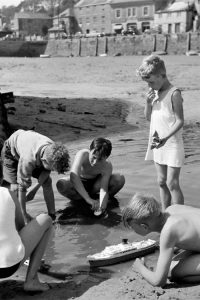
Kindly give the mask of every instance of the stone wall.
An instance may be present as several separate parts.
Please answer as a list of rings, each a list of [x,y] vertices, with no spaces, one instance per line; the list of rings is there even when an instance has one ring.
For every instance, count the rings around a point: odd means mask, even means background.
[[[94,56],[106,54],[111,56],[122,55],[147,55],[155,51],[160,52],[165,52],[168,54],[184,54],[188,51],[191,50],[199,52],[200,50],[200,34],[196,33],[181,34],[169,36],[158,34],[160,35],[147,35],[125,36],[101,37],[95,38],[89,38],[58,40],[49,40],[45,53],[54,56]]]
[[[0,56],[18,56],[37,57],[42,54],[46,54],[52,56],[62,56],[66,57],[75,56],[91,56],[106,55],[110,56],[125,55],[147,55],[155,51],[175,55],[173,54],[184,55],[189,49],[200,53],[200,33],[187,33],[168,36],[160,34],[158,35],[147,35],[125,36],[99,37],[79,38],[58,40],[40,41],[33,42],[29,41],[28,42],[22,41],[0,41]]]

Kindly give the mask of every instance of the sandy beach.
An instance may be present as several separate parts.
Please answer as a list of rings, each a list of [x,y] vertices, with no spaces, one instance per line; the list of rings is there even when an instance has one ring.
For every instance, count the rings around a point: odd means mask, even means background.
[[[14,103],[7,105],[10,109],[9,118],[10,124],[16,128],[33,128],[37,131],[48,136],[57,141],[63,141],[68,147],[72,161],[77,150],[88,146],[94,136],[104,136],[112,140],[113,150],[111,158],[115,170],[124,174],[126,179],[125,185],[117,197],[120,202],[120,207],[112,209],[107,220],[84,219],[66,220],[66,224],[57,227],[54,239],[45,258],[53,267],[55,274],[50,275],[39,274],[41,280],[47,281],[51,288],[45,293],[34,295],[34,299],[56,299],[88,299],[103,300],[108,298],[112,300],[147,299],[189,299],[194,300],[200,298],[199,285],[179,285],[168,282],[165,288],[156,288],[151,286],[132,270],[132,261],[107,268],[91,270],[86,260],[86,255],[101,250],[107,245],[120,242],[122,237],[126,237],[130,240],[142,240],[135,233],[125,231],[120,221],[120,213],[129,198],[137,191],[148,191],[159,197],[155,171],[153,163],[143,161],[147,145],[149,124],[143,116],[144,96],[147,89],[146,85],[136,76],[135,71],[143,57],[129,57],[51,58],[0,58],[0,64],[1,92],[13,91],[16,97]],[[184,113],[185,117],[184,134],[184,141],[186,153],[186,161],[181,173],[181,185],[186,203],[200,208],[199,193],[200,137],[200,98],[199,94],[200,70],[200,57],[172,56],[164,56],[170,81],[182,90],[184,101]],[[0,281],[0,299],[33,299],[33,295],[24,294],[22,287],[26,268],[25,266],[9,279]],[[33,215],[46,210],[42,198],[42,194],[40,190],[36,198],[28,207]],[[61,211],[65,208],[67,200],[56,192],[55,184],[60,175],[52,173],[56,199],[56,209]],[[148,260],[149,266],[154,266],[159,252],[150,255]],[[152,234],[146,238],[158,239],[158,235]]]

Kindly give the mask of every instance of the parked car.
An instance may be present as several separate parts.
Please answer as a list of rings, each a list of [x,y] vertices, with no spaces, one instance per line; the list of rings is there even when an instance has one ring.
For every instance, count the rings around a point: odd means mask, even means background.
[[[100,37],[104,36],[104,34],[99,32],[93,31],[90,32],[85,34],[86,37]]]
[[[135,28],[129,28],[126,30],[122,30],[121,34],[124,35],[135,35],[139,34],[138,30]]]

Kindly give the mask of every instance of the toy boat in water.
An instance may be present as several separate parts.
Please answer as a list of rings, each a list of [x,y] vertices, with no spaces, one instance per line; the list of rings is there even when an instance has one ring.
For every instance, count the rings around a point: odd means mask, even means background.
[[[119,263],[140,257],[151,253],[158,249],[158,244],[159,243],[154,240],[148,239],[149,240],[144,240],[139,242],[135,242],[129,243],[127,239],[125,242],[123,240],[120,244],[108,246],[102,251],[98,253],[92,255],[88,255],[87,258],[89,262],[92,267],[98,267],[110,265]]]

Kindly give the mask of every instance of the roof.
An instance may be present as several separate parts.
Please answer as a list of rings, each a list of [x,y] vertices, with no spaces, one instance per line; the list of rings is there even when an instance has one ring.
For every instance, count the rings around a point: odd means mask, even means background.
[[[140,5],[143,5],[147,3],[147,2],[151,2],[153,5],[153,0],[111,0],[110,3],[111,4],[115,4],[122,3],[127,4],[129,3],[134,4],[134,2],[135,2]]]
[[[169,12],[185,11],[190,10],[191,8],[192,1],[188,2],[182,1],[177,0],[179,1],[176,1],[172,4],[165,8],[166,9],[156,11],[156,13]]]
[[[65,10],[58,15],[57,15],[53,17],[55,19],[59,17],[63,17],[61,18],[66,17],[70,17],[74,16],[73,10],[70,8],[69,8]]]
[[[188,3],[186,3],[183,1],[179,2],[174,2],[170,7],[169,5],[168,11],[176,11],[183,10],[187,10],[189,7]]]
[[[15,14],[14,18],[17,19],[51,19],[51,17],[44,13],[40,13],[26,12],[21,12],[19,13],[15,13]]]
[[[57,27],[53,27],[49,29],[48,28],[48,32],[64,32],[64,29],[62,28]]]
[[[111,0],[80,0],[75,6],[75,7],[90,6],[94,5],[107,4],[111,2]]]

